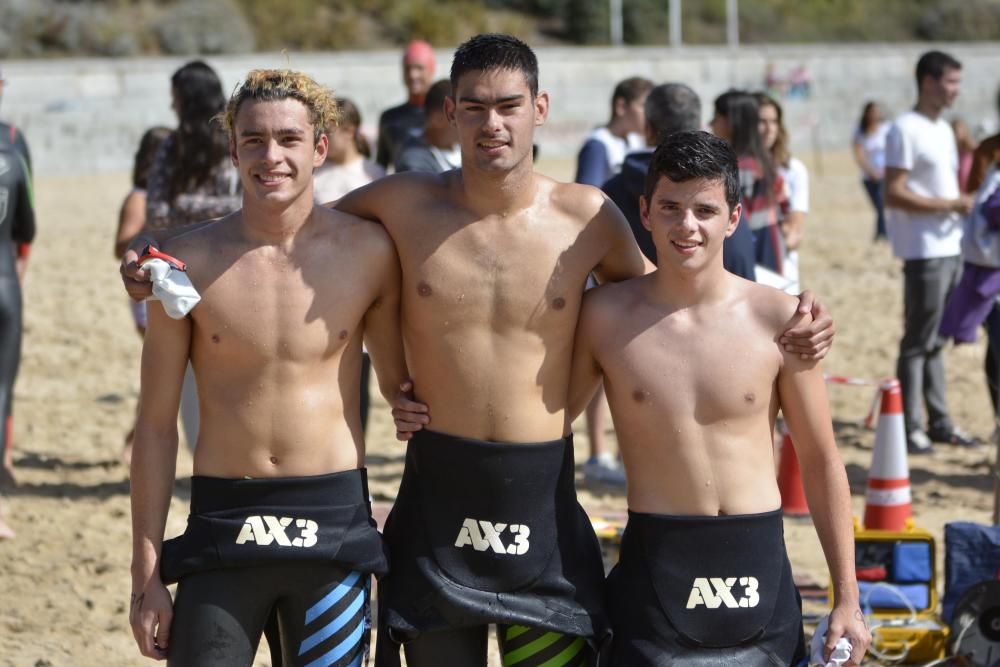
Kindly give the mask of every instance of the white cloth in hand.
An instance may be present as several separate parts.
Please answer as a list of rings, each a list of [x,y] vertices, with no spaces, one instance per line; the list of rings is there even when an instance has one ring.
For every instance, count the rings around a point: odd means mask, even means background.
[[[180,319],[186,316],[200,300],[200,296],[184,271],[174,268],[166,261],[156,258],[149,258],[141,262],[142,268],[149,272],[152,284],[153,298],[162,302],[164,309],[168,316],[174,319]]]
[[[850,659],[852,647],[850,640],[843,636],[838,640],[828,662],[824,660],[825,641],[829,623],[829,616],[824,616],[818,624],[811,640],[809,664],[825,667],[840,667]]]

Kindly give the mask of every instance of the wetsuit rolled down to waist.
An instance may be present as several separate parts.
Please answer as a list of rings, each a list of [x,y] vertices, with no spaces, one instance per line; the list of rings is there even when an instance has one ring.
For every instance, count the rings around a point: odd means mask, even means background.
[[[764,667],[795,665],[805,657],[800,598],[794,585],[784,543],[781,509],[761,514],[722,516],[675,516],[631,512],[622,539],[619,561],[609,575],[607,585],[608,612],[614,634],[606,664],[613,667],[658,667],[667,665]]]
[[[385,667],[399,664],[399,644],[432,632],[492,624],[516,626],[510,637],[521,632],[520,626],[581,639],[596,647],[608,635],[603,605],[603,564],[599,545],[590,521],[575,497],[572,437],[534,444],[506,444],[451,436],[423,429],[409,441],[399,493],[383,530],[393,564],[390,574],[379,582],[379,644],[375,665]]]
[[[327,665],[358,667],[366,662],[370,635],[370,575],[383,576],[388,569],[386,550],[371,515],[365,469],[358,469],[316,476],[249,479],[229,479],[201,476],[192,476],[191,509],[185,533],[163,543],[160,571],[164,584],[179,582],[170,634],[168,664],[185,666],[244,666],[252,664],[263,627],[274,609],[278,616],[284,665]]]

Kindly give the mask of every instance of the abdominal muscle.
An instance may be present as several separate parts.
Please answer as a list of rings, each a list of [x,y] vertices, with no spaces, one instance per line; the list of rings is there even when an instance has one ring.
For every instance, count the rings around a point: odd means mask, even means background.
[[[660,514],[704,516],[753,514],[771,511],[780,507],[781,501],[775,475],[772,441],[766,430],[758,429],[759,433],[736,435],[724,429],[694,425],[698,429],[679,429],[661,425],[658,434],[644,437],[636,433],[638,428],[620,427],[615,423],[628,481],[628,504],[631,511]]]
[[[318,475],[359,468],[363,463],[364,446],[360,431],[360,417],[356,403],[352,408],[355,418],[350,420],[345,417],[346,410],[336,381],[337,369],[322,363],[317,369],[293,368],[286,362],[277,374],[281,379],[245,378],[237,382],[229,381],[223,386],[214,386],[210,378],[199,377],[200,427],[194,462],[194,474],[230,478],[284,477]]]

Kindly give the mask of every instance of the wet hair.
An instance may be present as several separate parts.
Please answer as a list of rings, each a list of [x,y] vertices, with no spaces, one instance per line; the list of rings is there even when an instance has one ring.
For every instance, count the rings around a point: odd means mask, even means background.
[[[774,108],[776,112],[778,125],[778,133],[774,144],[770,150],[771,156],[775,163],[787,167],[791,157],[788,134],[783,119],[783,111],[781,105],[770,95],[764,92],[759,92],[755,94],[758,102],[758,116],[760,108],[766,106],[770,106]]]
[[[333,126],[328,126],[327,129],[329,131],[338,127],[346,127],[350,126],[354,127],[354,132],[353,139],[356,150],[362,155],[367,158],[371,158],[371,148],[367,139],[361,131],[361,127],[362,121],[360,112],[354,103],[350,100],[346,98],[337,98],[335,102],[336,106],[336,121]]]
[[[641,77],[630,77],[619,82],[614,89],[611,100],[611,108],[612,118],[614,117],[615,105],[618,100],[622,100],[627,104],[632,102],[647,94],[652,89],[654,84],[648,79]]]
[[[662,176],[674,182],[684,182],[699,178],[722,182],[725,198],[731,212],[740,201],[740,181],[737,157],[731,146],[725,141],[707,132],[697,130],[676,132],[660,143],[654,152],[647,170],[644,195],[649,202]]]
[[[680,83],[666,83],[654,87],[650,91],[645,103],[645,111],[647,124],[658,144],[675,132],[699,130],[701,123],[701,100],[692,88]]]
[[[251,70],[230,98],[222,118],[224,127],[232,137],[235,133],[236,118],[242,104],[249,100],[260,102],[281,101],[287,99],[295,99],[302,103],[307,109],[314,131],[314,143],[328,130],[338,126],[338,115],[337,102],[331,91],[303,73],[291,70]]]
[[[930,76],[936,80],[940,80],[946,69],[952,69],[959,70],[963,67],[960,62],[949,54],[939,51],[933,50],[924,53],[918,60],[915,73],[918,90],[925,77]]]
[[[133,187],[143,189],[147,187],[149,172],[157,151],[165,138],[171,134],[169,128],[158,126],[147,129],[142,136],[134,156],[132,175],[132,181]]]
[[[174,133],[168,158],[174,166],[168,190],[171,199],[202,184],[210,178],[213,170],[219,163],[228,158],[229,151],[227,138],[212,121],[224,107],[225,99],[220,79],[214,70],[202,61],[193,61],[184,65],[172,75],[171,80],[179,122],[178,127]]]
[[[443,113],[443,108],[444,100],[448,97],[452,95],[452,84],[450,80],[446,79],[436,81],[429,89],[425,97],[424,108],[425,115],[428,116],[433,113]]]
[[[858,125],[858,129],[861,134],[867,134],[872,129],[872,125],[867,121],[868,117],[872,110],[878,106],[878,103],[874,101],[867,101],[863,107]]]
[[[775,171],[772,159],[763,146],[759,130],[759,109],[757,99],[748,92],[740,90],[730,90],[717,97],[714,103],[714,113],[725,118],[730,128],[730,137],[729,142],[737,156],[747,156],[755,158],[762,170],[765,191],[771,195],[775,178]]]
[[[453,58],[450,76],[451,85],[456,89],[460,77],[468,72],[475,71],[484,72],[503,69],[522,72],[533,98],[538,94],[538,62],[535,54],[527,44],[512,36],[494,33],[476,35],[460,45],[456,50]]]

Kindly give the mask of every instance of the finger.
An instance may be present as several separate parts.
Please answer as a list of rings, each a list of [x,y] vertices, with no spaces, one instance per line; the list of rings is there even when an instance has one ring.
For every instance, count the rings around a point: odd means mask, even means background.
[[[404,409],[394,407],[391,412],[392,416],[396,419],[404,421],[408,421],[421,424],[429,422],[429,416],[424,413],[419,413]]]
[[[404,442],[409,441],[413,436],[413,434],[408,432],[404,433],[404,432],[397,431],[396,436],[397,440]]]
[[[406,380],[400,384],[400,390],[403,392],[408,392],[412,390],[413,386],[412,381]]]
[[[423,424],[411,422],[412,421],[394,420],[397,432],[415,432],[423,429]]]
[[[398,397],[392,402],[392,407],[396,410],[412,413],[425,413],[429,410],[426,405],[403,397]]]
[[[815,298],[813,294],[810,290],[804,290],[799,296],[799,300],[798,313],[810,313],[813,309]]]
[[[154,621],[154,615],[150,613],[145,612],[141,614],[141,623],[139,640],[141,653],[147,657],[156,657],[156,651],[154,645],[154,631],[153,627]]]
[[[160,654],[165,655],[169,644],[169,639],[170,627],[172,619],[172,613],[167,611],[162,611],[159,616],[155,638],[155,645],[159,650]]]

